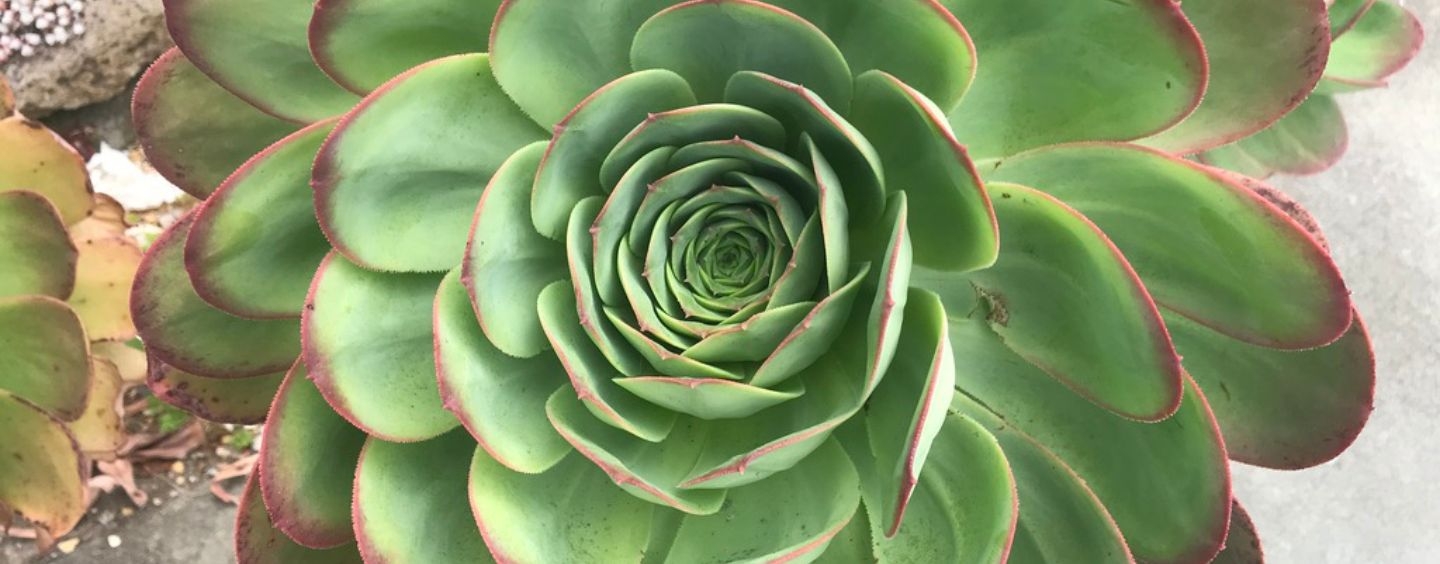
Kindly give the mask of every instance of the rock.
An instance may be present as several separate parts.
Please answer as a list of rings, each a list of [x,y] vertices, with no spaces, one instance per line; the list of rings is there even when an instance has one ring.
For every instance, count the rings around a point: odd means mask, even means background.
[[[47,47],[32,57],[11,60],[2,69],[15,91],[20,111],[38,119],[58,110],[75,109],[113,98],[125,91],[130,82],[171,44],[164,25],[162,0],[103,0],[86,3],[84,19],[86,33],[62,45]]]

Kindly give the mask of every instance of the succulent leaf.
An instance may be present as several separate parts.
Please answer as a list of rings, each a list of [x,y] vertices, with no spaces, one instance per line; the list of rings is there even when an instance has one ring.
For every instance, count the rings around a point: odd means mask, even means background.
[[[238,378],[215,378],[184,372],[153,357],[149,361],[148,373],[144,381],[156,398],[212,422],[246,425],[258,424],[265,421],[272,401],[285,376],[285,371]]]
[[[68,424],[68,430],[75,440],[79,450],[85,457],[95,460],[108,460],[114,458],[117,450],[123,446],[127,438],[122,421],[122,396],[125,385],[115,364],[102,358],[92,357],[91,374],[91,386],[86,396],[86,405],[81,416]]]
[[[262,468],[257,467],[248,480],[240,500],[236,524],[235,540],[236,556],[239,564],[286,564],[294,562],[303,562],[317,564],[358,564],[362,561],[354,543],[326,550],[318,550],[305,547],[296,543],[274,526],[261,495]]]
[[[442,407],[435,374],[434,342],[431,310],[441,277],[429,274],[386,274],[366,270],[333,253],[322,262],[315,276],[301,323],[304,345],[304,362],[312,379],[331,406],[352,424],[372,435],[393,442],[414,442],[436,437],[458,425],[458,421]],[[358,325],[351,321],[356,314],[374,321]]]
[[[553,392],[567,384],[565,369],[556,357],[544,355],[527,358],[515,358],[499,350],[481,330],[469,301],[456,273],[452,272],[441,283],[434,302],[435,355],[441,395],[445,406],[456,415],[478,442],[487,457],[514,471],[533,474],[543,472],[560,461],[571,449],[550,424],[545,414],[545,403]],[[507,332],[510,324],[502,324]]]
[[[853,86],[851,71],[838,47],[814,24],[782,8],[754,0],[690,0],[660,11],[650,18],[636,31],[630,50],[630,63],[635,70],[659,68],[674,71],[689,83],[701,103],[719,102],[724,98],[727,81],[736,73],[742,71],[761,72],[789,82],[806,85],[831,107],[844,112],[849,106]],[[707,38],[704,42],[695,41],[700,35]]]
[[[1216,557],[1211,564],[1264,564],[1264,558],[1263,551],[1252,520],[1237,500],[1232,508],[1231,521],[1225,547]]]
[[[917,562],[943,559],[976,564],[1004,561],[1010,550],[1011,541],[1020,512],[1017,502],[1015,476],[994,436],[968,417],[955,413],[946,413],[947,405],[939,405],[944,423],[931,448],[931,455],[910,499],[903,524],[893,536],[875,520],[890,517],[881,513],[875,489],[867,489],[865,510],[872,513],[870,535],[875,541],[856,561]],[[864,461],[870,447],[848,446],[852,458]],[[867,473],[867,464],[856,462],[863,476]],[[862,435],[854,439],[866,441]]]
[[[0,363],[0,389],[59,420],[72,421],[81,416],[86,405],[87,392],[91,386],[91,370],[89,358],[89,345],[84,328],[74,311],[64,303],[46,296],[32,295],[0,299]]]
[[[1145,140],[1145,144],[1178,153],[1188,153],[1221,145],[1255,133],[1279,119],[1302,102],[1318,82],[1325,66],[1330,44],[1329,22],[1323,4],[1309,0],[1282,0],[1258,4],[1244,0],[1212,0],[1179,4],[1204,41],[1206,57],[1210,71],[1203,101],[1193,113],[1177,126]]]
[[[192,213],[178,221],[156,239],[140,264],[131,294],[131,315],[147,346],[147,351],[157,359],[182,370],[215,378],[238,378],[284,372],[300,354],[299,319],[256,320],[241,318],[212,307],[195,292],[184,264],[184,247],[196,215]]]
[[[171,48],[155,61],[137,84],[132,101],[132,110],[138,142],[157,172],[186,192],[198,198],[203,198],[214,192],[231,173],[256,153],[298,129],[299,125],[264,113],[214,82],[191,63],[180,50]]]
[[[951,126],[976,159],[1003,157],[1043,145],[1084,140],[1131,140],[1155,134],[1179,122],[1197,107],[1206,88],[1208,71],[1201,39],[1176,2],[1168,0],[1139,0],[1123,2],[1052,2],[1048,0],[995,1],[991,0],[939,0],[967,28],[974,42],[979,63],[976,78],[959,106],[949,112]]]
[[[945,110],[954,109],[974,78],[976,70],[975,46],[962,24],[936,0],[908,0],[880,3],[857,1],[804,0],[774,0],[772,4],[790,10],[817,26],[841,51],[853,74],[858,76],[872,70],[879,70],[895,76]]]
[[[1206,164],[1233,171],[1258,179],[1265,179],[1276,173],[1297,174],[1312,174],[1324,171],[1334,165],[1344,153],[1348,145],[1348,131],[1340,108],[1333,96],[1319,94],[1311,96],[1289,114],[1266,129],[1233,143],[1198,153],[1197,160]]]
[[[68,299],[76,284],[77,250],[54,206],[43,196],[34,192],[19,190],[0,193],[0,239],[7,242],[0,250],[0,265],[6,265],[6,272],[0,276],[0,299],[33,294],[43,295],[59,299]]]
[[[1348,31],[1336,39],[1324,72],[1324,80],[1318,91],[1323,93],[1352,91],[1385,86],[1388,78],[1408,64],[1418,52],[1423,41],[1424,33],[1418,18],[1406,8],[1388,0],[1380,0],[1362,14]]]
[[[1299,225],[1247,187],[1228,176],[1167,155],[1128,145],[1084,144],[1041,149],[1002,162],[986,178],[1032,185],[1076,208],[1104,232],[1132,264],[1160,305],[1242,340],[1272,347],[1298,349],[1324,345],[1342,334],[1350,321],[1350,301],[1342,279],[1327,252]]]
[[[1224,447],[1218,428],[1199,388],[1186,382],[1184,399],[1171,418],[1151,424],[1124,419],[1085,401],[1010,350],[980,313],[968,319],[952,319],[950,333],[957,360],[957,389],[1060,457],[1093,491],[1113,517],[1137,561],[1164,562],[1206,562],[1221,548],[1229,518],[1230,484]],[[946,307],[951,311],[966,311],[971,308]]]
[[[84,483],[89,474],[74,440],[62,422],[34,404],[0,389],[0,504],[42,527],[52,534],[61,534],[72,529],[84,515],[86,508]]]
[[[303,123],[316,121],[338,115],[355,103],[356,97],[336,84],[317,67],[311,56],[307,32],[313,11],[310,3],[285,0],[258,0],[247,2],[220,0],[164,0],[167,27],[179,50],[207,76],[256,108],[283,119]]]
[[[364,95],[406,70],[425,62],[451,55],[483,51],[486,47],[484,35],[476,31],[488,29],[502,0],[421,0],[398,3],[387,0],[319,0],[315,5],[308,29],[309,47],[317,66],[339,85],[351,91]]]
[[[634,560],[643,552],[646,562],[660,561],[645,550],[653,513],[663,510],[615,487],[601,470],[578,454],[570,454],[536,476],[518,473],[490,458],[483,449],[476,449],[469,470],[469,497],[474,516],[491,554],[500,562],[604,562]]]
[[[137,331],[128,306],[128,302],[143,254],[135,242],[123,234],[100,236],[87,235],[77,230],[72,230],[73,242],[78,251],[74,269],[75,286],[67,301],[85,326],[88,338],[92,340],[129,340],[136,336]]]
[[[84,160],[78,152],[55,133],[38,122],[14,113],[8,116],[0,115],[0,147],[6,148],[0,155],[0,194],[21,190],[37,194],[48,200],[64,225],[71,225],[84,218],[93,205],[93,196]]]
[[[879,152],[886,173],[885,184],[888,190],[904,190],[909,200],[909,219],[916,264],[934,269],[965,271],[993,265],[998,252],[998,230],[990,200],[964,147],[959,144],[939,108],[927,98],[892,75],[872,71],[858,77],[852,119]]]
[[[322,227],[336,250],[358,265],[374,270],[413,272],[441,272],[458,263],[464,252],[463,236],[468,230],[472,211],[490,177],[515,150],[544,137],[544,130],[529,122],[491,77],[488,58],[483,53],[441,58],[413,68],[373,92],[342,118],[316,158],[314,169],[315,208]],[[399,128],[422,132],[410,137],[395,137],[391,132]],[[431,142],[438,136],[448,141],[441,148]]]
[[[277,142],[242,165],[199,208],[185,246],[185,264],[195,291],[209,304],[234,315],[254,319],[291,319],[300,316],[313,273],[331,248],[315,219],[314,200],[310,189],[311,167],[322,144],[334,127],[334,121],[315,123]]]
[[[1268,349],[1232,339],[1179,316],[1167,315],[1165,319],[1188,371],[1206,393],[1224,436],[1231,459],[1268,468],[1297,469],[1318,465],[1335,457],[1355,440],[1374,407],[1375,361],[1366,330],[1358,315],[1348,331],[1337,341],[1319,348],[1296,351]]]
[[[1144,421],[1160,421],[1170,416],[1179,405],[1182,391],[1181,367],[1151,296],[1125,258],[1102,230],[1074,209],[1040,191],[1015,184],[989,183],[989,189],[996,195],[995,206],[1005,244],[994,267],[969,275],[987,308],[986,321],[1008,348],[1090,401],[1123,416]]]
[[[392,443],[371,437],[361,452],[354,483],[354,523],[361,553],[367,562],[423,563],[469,561],[493,563],[467,504],[469,460],[475,448],[474,441],[462,430],[457,430],[419,443]]]
[[[356,466],[366,436],[333,410],[308,377],[303,362],[297,362],[286,376],[274,398],[263,436],[259,475],[261,493],[274,527],[302,546],[319,549],[331,548],[353,542],[354,536],[351,519],[352,484]]]

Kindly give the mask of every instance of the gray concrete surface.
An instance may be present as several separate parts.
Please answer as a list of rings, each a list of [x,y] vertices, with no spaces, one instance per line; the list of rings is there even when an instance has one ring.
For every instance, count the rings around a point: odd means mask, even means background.
[[[1440,563],[1440,203],[1440,5],[1432,0],[1410,0],[1407,5],[1423,19],[1433,38],[1412,66],[1393,79],[1390,89],[1342,98],[1350,123],[1351,149],[1339,166],[1317,177],[1279,179],[1274,182],[1304,204],[1320,221],[1375,343],[1379,374],[1376,409],[1368,426],[1351,449],[1323,467],[1288,474],[1239,466],[1235,471],[1237,495],[1252,513],[1270,562],[1277,564]]]

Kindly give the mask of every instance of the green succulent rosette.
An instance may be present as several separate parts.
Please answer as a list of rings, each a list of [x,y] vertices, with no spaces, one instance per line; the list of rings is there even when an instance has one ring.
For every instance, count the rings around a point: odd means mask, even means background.
[[[1390,0],[1328,0],[1333,44],[1321,83],[1302,104],[1265,129],[1227,144],[1196,153],[1195,158],[1201,162],[1262,179],[1278,173],[1303,175],[1323,172],[1338,162],[1348,146],[1348,130],[1335,95],[1386,87],[1390,77],[1401,70],[1418,54],[1424,38],[1424,31],[1419,21],[1409,9]]]
[[[123,210],[113,199],[93,195],[82,156],[54,132],[17,112],[9,85],[0,77],[0,534],[17,524],[17,516],[53,538],[71,531],[85,514],[90,460],[112,458],[123,440],[117,401],[124,385],[118,365],[135,353],[116,342],[135,337],[125,302],[142,253],[124,234]]]
[[[198,412],[215,419],[268,417],[260,463],[243,499],[236,535],[240,562],[955,562],[1190,562],[1259,560],[1253,529],[1231,497],[1228,459],[1274,468],[1308,467],[1333,458],[1353,440],[1371,410],[1374,359],[1340,277],[1306,215],[1256,182],[1176,157],[1252,135],[1291,110],[1320,82],[1331,35],[1321,2],[1169,2],[703,0],[462,2],[169,0],[166,17],[176,44],[140,81],[133,107],[142,142],[159,171],[206,202],[158,239],[142,265],[131,305],[154,366],[178,370]]]

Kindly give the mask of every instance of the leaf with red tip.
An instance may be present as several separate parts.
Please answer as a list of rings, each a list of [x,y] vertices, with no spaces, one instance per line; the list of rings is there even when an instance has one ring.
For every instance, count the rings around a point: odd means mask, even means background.
[[[441,58],[413,68],[374,91],[342,119],[315,159],[313,181],[316,211],[322,228],[336,249],[357,264],[379,271],[442,272],[460,263],[473,210],[491,176],[516,149],[545,138],[545,131],[529,121],[493,80],[487,55],[473,54]]]
[[[1424,38],[1423,26],[1412,11],[1389,0],[1380,0],[1362,15],[1353,27],[1335,41],[1325,71],[1325,76],[1319,92],[1343,92],[1385,86],[1389,77],[1405,67],[1418,53]]]
[[[615,384],[661,407],[706,420],[727,419],[737,419],[751,416],[760,411],[778,406],[803,394],[803,389],[767,389],[726,379],[675,377],[656,377],[639,376],[614,379]]]
[[[373,437],[367,441],[361,454],[354,482],[353,520],[360,550],[366,561],[402,564],[426,564],[444,562],[493,562],[467,503],[470,462],[476,449],[474,441],[462,430],[458,430],[420,443],[390,443]]]
[[[1262,547],[1254,525],[1250,517],[1237,500],[1233,504],[1231,516],[1231,523],[1224,548],[1210,564],[1263,564],[1265,560]]]
[[[1021,510],[1014,524],[1013,541],[1009,547],[1009,561],[1062,564],[1068,562],[1133,564],[1134,560],[1113,518],[1083,479],[1051,451],[1006,423],[969,397],[957,395],[951,409],[980,421],[998,441],[1013,473],[1015,490]]]
[[[336,411],[368,434],[399,443],[433,438],[458,425],[457,419],[443,409],[437,385],[433,347],[432,306],[440,277],[427,274],[392,274],[367,271],[333,253],[324,259],[314,279],[302,321],[305,366],[322,394]]]
[[[73,529],[84,515],[86,509],[84,484],[88,473],[76,444],[62,422],[29,402],[19,398],[4,390],[0,390],[0,504],[43,528],[53,537],[61,536]]]
[[[1332,37],[1337,38],[1350,30],[1365,12],[1372,8],[1377,0],[1326,0],[1331,28]]]
[[[618,6],[609,0],[570,0],[558,3],[541,0],[507,0],[498,11],[491,31],[489,49],[495,61],[495,76],[505,90],[535,122],[546,128],[557,124],[582,100],[611,81],[631,72],[630,51],[635,32],[649,17],[678,0],[632,0]]]
[[[947,413],[948,403],[939,407],[943,424],[931,448],[930,461],[919,477],[902,526],[896,531],[889,531],[880,521],[889,518],[879,506],[877,496],[888,495],[872,487],[866,488],[866,507],[873,516],[870,530],[875,557],[885,562],[953,562],[957,564],[988,564],[1005,561],[1020,513],[1016,498],[1016,480],[1004,454],[993,436],[973,420],[957,413]],[[877,445],[862,432],[849,435],[852,442],[847,447],[862,476],[878,471],[873,466],[877,461],[869,458],[870,447]]]
[[[568,385],[565,369],[554,355],[546,354],[527,359],[514,358],[497,349],[481,330],[457,272],[452,271],[441,283],[434,302],[435,355],[441,396],[446,407],[455,414],[479,443],[486,455],[515,472],[540,473],[554,465],[572,449],[557,433],[545,415],[545,403],[553,392]]]
[[[946,295],[948,312],[972,312],[973,318],[952,318],[950,333],[957,361],[957,389],[1054,453],[1088,484],[1114,519],[1138,562],[1206,563],[1220,549],[1229,520],[1230,482],[1225,451],[1216,422],[1197,386],[1187,380],[1184,399],[1171,418],[1152,423],[1127,420],[1087,402],[1012,351],[991,328],[983,307],[967,287],[954,296]]]
[[[237,317],[212,307],[195,292],[184,266],[184,246],[196,214],[192,213],[178,221],[156,239],[140,264],[131,294],[130,304],[132,317],[149,353],[166,363],[186,371],[214,378],[238,378],[285,371],[300,353],[300,323],[294,319],[254,320]]]
[[[469,498],[474,517],[492,555],[500,562],[608,562],[633,561],[645,550],[647,537],[651,531],[652,514],[669,510],[647,503],[615,486],[600,469],[580,455],[569,455],[539,475],[518,474],[489,457],[484,450],[477,449],[469,467]],[[646,562],[651,561],[652,554],[646,553]]]
[[[266,420],[270,404],[283,380],[285,371],[242,378],[214,378],[189,373],[168,365],[151,357],[146,384],[155,396],[165,402],[209,421],[234,424],[258,424]]]
[[[720,511],[710,515],[688,515],[683,518],[667,556],[669,562],[693,562],[714,561],[717,547],[723,547],[726,558],[741,562],[804,562],[817,558],[860,509],[859,479],[855,469],[838,443],[831,439],[793,468],[758,483],[730,490]],[[776,514],[783,507],[783,519]]]
[[[565,278],[568,270],[563,246],[537,233],[530,218],[530,197],[535,175],[547,146],[545,142],[538,142],[516,151],[495,173],[476,207],[465,259],[461,267],[461,279],[470,296],[480,328],[493,346],[512,356],[527,358],[536,356],[549,347],[536,306],[539,293],[551,283]]]
[[[113,460],[116,452],[125,442],[127,438],[122,421],[122,394],[124,390],[124,383],[115,364],[102,358],[92,357],[92,374],[91,387],[88,392],[85,409],[81,417],[67,425],[80,450],[87,458],[98,460]]]
[[[604,356],[581,324],[609,323],[596,318],[582,319],[571,284],[563,280],[550,284],[540,295],[538,305],[541,321],[552,346],[570,378],[572,390],[561,390],[560,393],[575,394],[596,418],[608,425],[649,442],[658,442],[666,437],[675,421],[674,413],[659,408],[622,389],[612,381],[623,376]]]
[[[259,465],[260,483],[264,501],[275,527],[303,546],[314,548],[330,548],[350,542],[354,539],[351,520],[352,482],[360,452],[365,442],[365,434],[352,426],[331,409],[312,382],[307,379],[303,362],[296,362],[276,394],[264,432]]]
[[[243,3],[226,0],[164,0],[167,29],[178,47],[202,71],[237,96],[272,115],[303,123],[315,121],[341,114],[356,101],[356,97],[331,81],[312,61],[307,32],[312,13],[312,3],[286,0],[251,0]]]
[[[1296,349],[1320,346],[1337,338],[1350,324],[1350,300],[1343,281],[1328,253],[1301,226],[1233,177],[1157,151],[1122,144],[1078,144],[1041,149],[1005,161],[986,178],[1031,185],[1069,204],[1096,224],[1121,250],[1161,305],[1234,337],[1260,345]]]
[[[1313,0],[1275,0],[1259,3],[1248,0],[1210,0],[1179,4],[1202,38],[1210,71],[1204,99],[1196,111],[1175,127],[1145,140],[1145,144],[1176,153],[1185,154],[1225,144],[1259,131],[1284,116],[1307,96],[1319,80],[1324,69],[1330,43],[1329,25],[1324,4]]]
[[[484,31],[488,29],[502,0],[415,0],[399,3],[388,0],[321,0],[316,3],[309,27],[309,46],[317,65],[336,82],[354,92],[365,94],[409,68],[441,57],[484,50],[486,41]]]
[[[6,148],[0,155],[0,194],[22,189],[37,193],[50,202],[64,224],[69,225],[81,220],[92,207],[92,191],[84,159],[76,150],[55,133],[40,123],[19,115],[0,116],[0,147]]]
[[[815,25],[786,10],[756,0],[691,0],[660,11],[646,21],[636,32],[630,48],[630,64],[637,70],[660,68],[672,70],[686,79],[702,103],[718,102],[724,97],[726,82],[738,71],[755,71],[805,86],[842,112],[849,108],[854,80],[844,57],[834,43]]]
[[[654,69],[627,74],[601,87],[582,101],[556,125],[555,133],[536,173],[531,202],[531,215],[536,231],[554,240],[563,240],[571,212],[584,198],[601,195],[611,187],[601,185],[599,177],[605,157],[631,131],[651,114],[694,105],[697,99],[683,78],[668,70]]]
[[[331,248],[317,224],[310,185],[311,166],[322,142],[334,127],[333,120],[310,125],[263,150],[235,171],[195,213],[194,224],[185,244],[185,262],[196,291],[209,304],[238,316],[259,319],[295,318],[300,315],[312,275]]]
[[[362,560],[353,543],[324,551],[307,548],[295,543],[275,527],[262,500],[260,482],[262,478],[262,469],[258,466],[250,476],[240,499],[234,538],[238,564],[293,564],[302,562],[306,564],[359,564]]]
[[[45,296],[32,295],[0,299],[0,389],[11,393],[38,408],[54,414],[59,419],[71,422],[82,415],[91,380],[88,340],[79,318],[65,303]]]
[[[1348,132],[1341,109],[1332,96],[1316,94],[1312,96],[1286,116],[1266,129],[1236,142],[1199,153],[1196,159],[1206,164],[1233,171],[1254,178],[1267,178],[1278,172],[1290,174],[1312,174],[1322,172],[1335,164],[1346,150],[1348,143]]]
[[[910,201],[908,211],[915,264],[948,271],[965,271],[989,266],[996,260],[999,246],[998,233],[993,207],[965,148],[958,143],[944,115],[935,104],[894,76],[871,71],[857,78],[854,107],[850,118],[877,150],[884,165],[886,188],[890,191],[903,190]]]
[[[596,418],[586,404],[575,397],[571,390],[562,389],[555,392],[547,401],[546,412],[557,431],[581,454],[600,467],[619,487],[644,500],[695,515],[709,515],[719,510],[726,497],[726,490],[688,490],[678,486],[696,458],[706,447],[703,423],[687,418],[676,424],[664,442],[654,443],[641,440]]]
[[[955,132],[974,157],[984,159],[1005,156],[1039,146],[1080,140],[1128,140],[1155,134],[1179,122],[1199,104],[1209,75],[1201,40],[1174,0],[1156,0],[1056,2],[1049,0],[940,0],[966,27],[975,42],[979,64],[976,79],[959,106],[948,114]]]
[[[177,49],[172,48],[160,56],[138,82],[132,100],[132,115],[138,141],[149,161],[160,174],[186,192],[198,198],[207,197],[238,167],[253,155],[299,128],[297,124],[276,118],[257,109],[218,85],[202,73]]]
[[[1327,462],[1345,450],[1357,437],[1373,409],[1375,378],[1375,360],[1365,328],[1359,317],[1339,340],[1323,347],[1298,351],[1284,351],[1259,347],[1228,338],[1182,317],[1169,315],[1166,320],[1188,371],[1206,392],[1225,437],[1231,459],[1259,466],[1282,469],[1300,469]]]
[[[1074,209],[1040,191],[1019,185],[991,182],[988,189],[998,197],[994,200],[1004,245],[995,266],[969,275],[989,308],[988,323],[1010,349],[1093,403],[1130,418],[1147,421],[1160,421],[1174,412],[1182,395],[1180,363],[1150,295],[1126,259],[1102,230]]]
[[[5,271],[0,276],[0,298],[38,294],[60,299],[68,298],[76,285],[77,250],[54,206],[40,194],[23,190],[0,192],[0,241],[6,242],[0,249],[0,265],[4,265]]]
[[[947,111],[958,104],[974,77],[976,69],[975,46],[961,22],[935,0],[905,0],[882,2],[815,0],[766,0],[772,4],[790,10],[817,26],[840,49],[853,74],[859,75],[871,70],[880,70],[896,76]]]
[[[781,121],[786,127],[792,146],[803,148],[800,137],[808,136],[842,182],[835,183],[843,193],[852,225],[865,225],[877,218],[884,209],[884,171],[881,157],[864,135],[816,93],[801,85],[759,72],[743,71],[734,74],[726,84],[725,101],[758,109]]]
[[[76,282],[68,302],[82,321],[90,340],[127,340],[135,337],[137,331],[128,306],[134,279],[144,255],[134,240],[122,234],[107,236],[85,236],[76,230],[74,243],[78,251],[75,274]]]
[[[942,426],[947,424],[945,414],[954,393],[955,360],[948,341],[946,314],[938,296],[925,290],[911,288],[894,360],[868,404],[866,426],[875,456],[880,486],[876,525],[888,539],[900,530],[907,506],[916,488]]]

